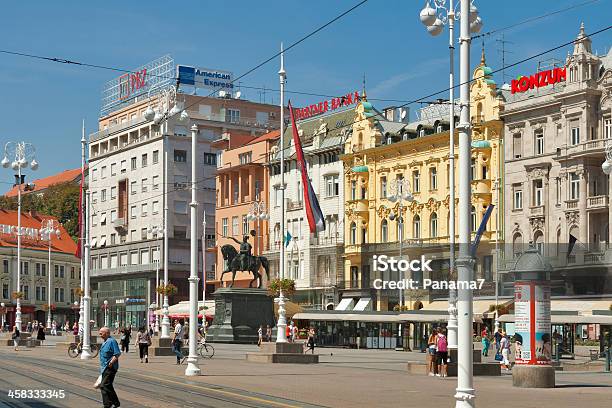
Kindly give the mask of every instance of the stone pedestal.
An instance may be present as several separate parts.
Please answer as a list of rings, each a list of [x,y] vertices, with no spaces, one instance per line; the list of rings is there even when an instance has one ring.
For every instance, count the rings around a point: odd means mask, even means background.
[[[263,325],[264,335],[267,325],[273,327],[275,323],[274,317],[273,300],[265,289],[233,288],[220,288],[213,294],[215,301],[215,313],[214,324],[208,328],[207,339],[212,342],[251,344],[258,343],[258,327]]]
[[[540,366],[536,365],[517,365],[512,368],[513,386],[524,388],[555,388],[555,367],[544,365]]]
[[[278,343],[272,342],[270,343],[262,343],[259,352],[247,353],[247,361],[255,362],[272,363],[314,364],[319,363],[319,355],[315,354],[304,354],[304,343]]]
[[[152,338],[152,344],[149,348],[149,356],[171,356],[175,354],[172,350],[172,339],[168,338],[164,339],[158,337]]]

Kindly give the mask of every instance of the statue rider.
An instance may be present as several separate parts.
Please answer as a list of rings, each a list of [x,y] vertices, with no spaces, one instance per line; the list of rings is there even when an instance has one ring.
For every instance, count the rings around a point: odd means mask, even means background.
[[[248,242],[249,236],[245,235],[242,242],[239,241],[233,237],[228,237],[240,245],[240,249],[238,257],[240,268],[239,270],[244,271],[249,271],[249,263],[252,257],[251,250],[252,252],[252,245]]]

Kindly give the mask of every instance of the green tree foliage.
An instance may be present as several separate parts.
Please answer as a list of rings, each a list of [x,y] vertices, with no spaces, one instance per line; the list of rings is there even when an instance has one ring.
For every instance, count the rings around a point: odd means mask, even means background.
[[[79,191],[79,185],[70,182],[66,182],[53,185],[47,188],[42,195],[31,193],[22,195],[22,211],[26,212],[35,211],[42,215],[49,215],[57,218],[74,240],[78,243],[78,213]],[[0,209],[17,210],[17,197],[8,198],[3,195],[0,199]]]

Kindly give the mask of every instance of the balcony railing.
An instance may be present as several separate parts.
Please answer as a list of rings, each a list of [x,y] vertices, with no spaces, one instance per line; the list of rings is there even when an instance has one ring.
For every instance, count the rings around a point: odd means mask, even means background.
[[[571,200],[567,200],[566,203],[566,209],[577,209],[578,207],[578,201],[577,199],[573,199]]]
[[[540,205],[536,206],[531,206],[530,208],[530,212],[532,216],[543,216],[544,214],[544,205]]]
[[[609,196],[607,195],[601,195],[597,196],[587,197],[587,209],[602,209],[608,207],[609,203]]]
[[[302,209],[303,207],[303,203],[304,202],[300,201],[287,200],[287,209],[288,211]]]
[[[198,111],[189,110],[188,113],[191,118],[196,119],[227,123],[240,126],[255,127],[264,129],[269,128],[277,128],[281,125],[279,120],[273,120],[269,119],[264,122],[259,122],[256,118],[246,117],[233,117],[229,115],[224,115],[212,113],[208,114],[203,114]]]
[[[94,142],[104,138],[112,134],[120,132],[128,128],[142,124],[148,121],[142,116],[114,125],[110,126],[106,129],[103,129],[91,134],[90,137],[90,142]]]

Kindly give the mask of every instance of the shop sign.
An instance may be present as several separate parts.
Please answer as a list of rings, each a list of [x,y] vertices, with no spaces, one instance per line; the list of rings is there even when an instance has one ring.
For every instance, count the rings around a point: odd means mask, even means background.
[[[196,88],[200,88],[212,90],[229,90],[233,89],[233,73],[231,72],[213,69],[193,67],[191,66],[177,65],[177,70],[178,82],[181,84],[194,86]]]
[[[145,299],[137,298],[126,298],[125,301],[125,303],[145,303]]]
[[[295,108],[294,111],[296,120],[303,120],[331,111],[358,103],[359,99],[360,99],[358,91],[354,91],[343,96],[324,101],[301,108]]]
[[[124,304],[125,302],[125,300],[123,299],[116,299],[115,302],[115,304]]]
[[[566,81],[566,68],[555,68],[553,69],[544,71],[528,76],[521,76],[518,78],[511,81],[511,92],[512,94],[525,92],[530,89],[543,87]]]

